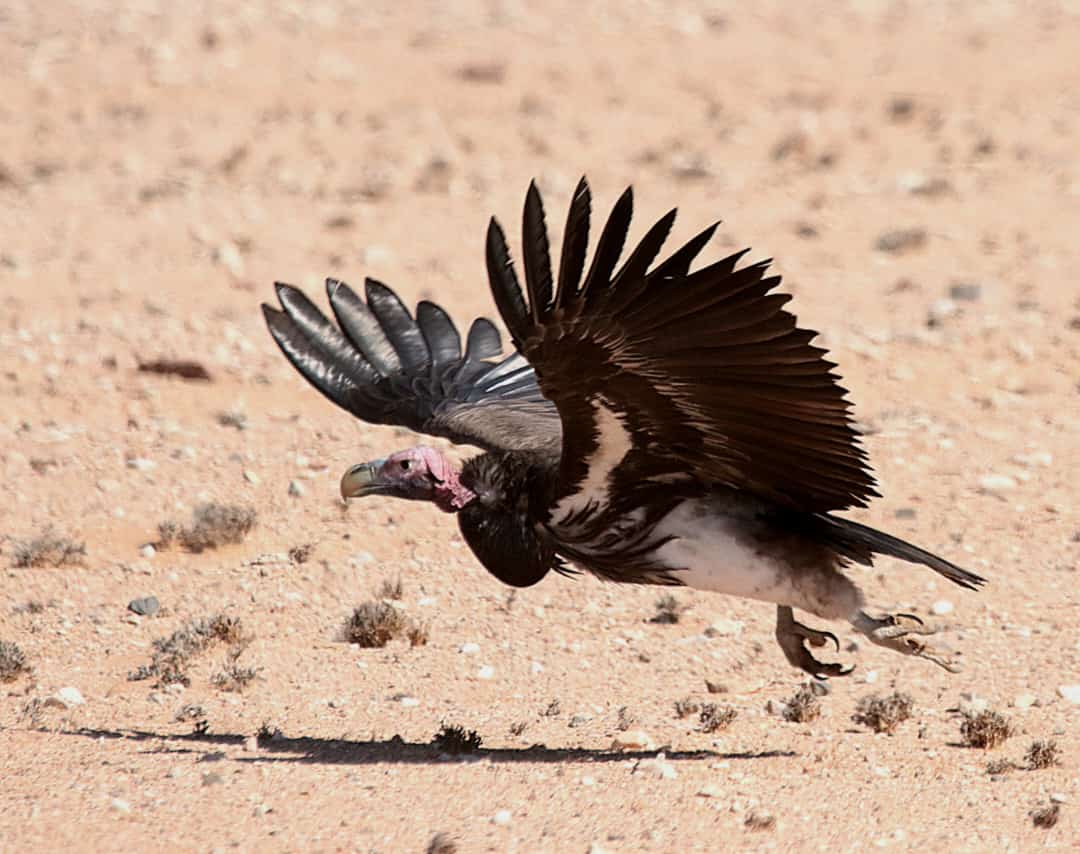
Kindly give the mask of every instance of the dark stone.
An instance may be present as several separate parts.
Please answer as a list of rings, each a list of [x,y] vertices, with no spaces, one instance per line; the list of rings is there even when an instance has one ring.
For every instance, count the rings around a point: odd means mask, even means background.
[[[149,596],[131,600],[128,605],[128,609],[134,613],[143,616],[153,616],[159,612],[160,608],[160,604],[157,598],[153,596]]]

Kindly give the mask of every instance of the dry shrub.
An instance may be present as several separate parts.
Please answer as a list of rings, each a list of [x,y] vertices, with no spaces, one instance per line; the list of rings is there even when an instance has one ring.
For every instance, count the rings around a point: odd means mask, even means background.
[[[449,835],[442,832],[434,834],[427,847],[426,854],[455,854],[458,850],[458,846],[455,840]]]
[[[448,725],[444,723],[439,731],[434,737],[432,742],[441,752],[453,755],[475,752],[482,745],[482,737],[474,730],[469,730],[457,725]]]
[[[770,814],[753,811],[749,813],[744,821],[744,826],[748,829],[754,831],[766,831],[771,830],[775,827],[776,821],[774,816]]]
[[[964,744],[969,747],[984,749],[993,749],[1001,744],[1014,734],[1013,729],[1008,719],[996,712],[989,710],[985,710],[977,713],[966,713],[961,726],[961,734]]]
[[[260,675],[260,668],[250,667],[240,667],[235,661],[229,663],[212,677],[212,684],[220,690],[228,692],[241,692]]]
[[[190,685],[187,668],[191,660],[219,641],[233,646],[234,650],[231,658],[235,659],[251,639],[245,634],[239,619],[219,614],[212,617],[196,620],[185,625],[166,638],[158,638],[153,642],[154,652],[151,663],[129,673],[128,680],[139,681],[156,677],[158,686],[174,683]]]
[[[160,549],[168,548],[175,542],[187,551],[198,553],[225,545],[240,543],[256,525],[257,513],[253,508],[237,505],[214,503],[203,503],[194,508],[191,526],[182,526],[170,519],[158,524],[159,540],[155,545]]]
[[[315,548],[314,544],[308,543],[291,547],[288,552],[288,557],[291,562],[298,565],[306,563],[310,558]]]
[[[1028,768],[1032,770],[1043,769],[1061,765],[1060,750],[1055,740],[1038,740],[1031,744],[1025,756]]]
[[[58,567],[66,565],[82,565],[86,555],[86,547],[84,542],[77,542],[67,537],[56,534],[51,527],[47,527],[40,536],[28,541],[15,542],[13,566],[19,568],[41,567],[46,566]]]
[[[684,719],[699,712],[702,706],[691,697],[686,697],[676,701],[674,704],[675,713],[679,719]]]
[[[1002,759],[991,760],[987,763],[986,770],[987,774],[993,776],[1002,775],[1017,769],[1017,764],[1011,760],[1002,758]]]
[[[713,733],[727,728],[737,717],[737,710],[732,706],[712,703],[702,704],[699,715],[699,729],[705,733]]]
[[[656,612],[650,621],[654,623],[663,624],[674,624],[678,623],[683,613],[687,610],[687,606],[682,605],[672,594],[665,594],[658,599],[655,604]]]
[[[403,599],[403,584],[400,577],[391,582],[389,579],[384,579],[380,585],[376,593],[376,598],[393,600],[397,601]]]
[[[1046,829],[1052,828],[1057,824],[1060,817],[1060,804],[1055,802],[1047,806],[1035,810],[1030,813],[1034,826],[1039,828]]]
[[[16,681],[19,677],[32,672],[25,655],[18,645],[12,642],[0,641],[0,682],[4,683]]]
[[[817,719],[821,714],[821,705],[817,697],[809,686],[803,685],[786,703],[784,718],[790,722],[805,723]]]
[[[914,706],[913,698],[906,693],[896,692],[883,698],[877,695],[861,698],[852,719],[857,723],[866,725],[878,733],[884,732],[892,735],[899,725],[911,717]]]
[[[384,601],[369,601],[357,606],[351,616],[347,619],[342,631],[342,639],[365,648],[381,648],[395,638],[406,637],[412,647],[427,644],[428,632],[426,628],[410,618],[397,608]]]

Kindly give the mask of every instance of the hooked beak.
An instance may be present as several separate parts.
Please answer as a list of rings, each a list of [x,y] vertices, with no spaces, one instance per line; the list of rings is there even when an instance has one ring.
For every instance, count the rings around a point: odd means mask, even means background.
[[[379,459],[373,461],[352,466],[343,475],[340,484],[340,491],[343,499],[366,496],[386,491],[386,485],[380,481],[380,471],[386,459]]]

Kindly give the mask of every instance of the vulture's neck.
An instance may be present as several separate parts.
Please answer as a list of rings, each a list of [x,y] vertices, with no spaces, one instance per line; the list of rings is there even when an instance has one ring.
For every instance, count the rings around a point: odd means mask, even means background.
[[[462,483],[460,477],[460,472],[449,464],[437,474],[441,482],[435,487],[433,501],[440,510],[449,513],[457,513],[476,498],[476,494]]]

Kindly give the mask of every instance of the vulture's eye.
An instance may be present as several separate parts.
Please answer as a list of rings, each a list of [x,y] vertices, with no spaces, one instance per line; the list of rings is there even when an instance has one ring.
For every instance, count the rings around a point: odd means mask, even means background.
[[[401,464],[402,469],[406,471],[409,470],[410,466],[410,461],[408,460],[403,460],[402,459]]]

